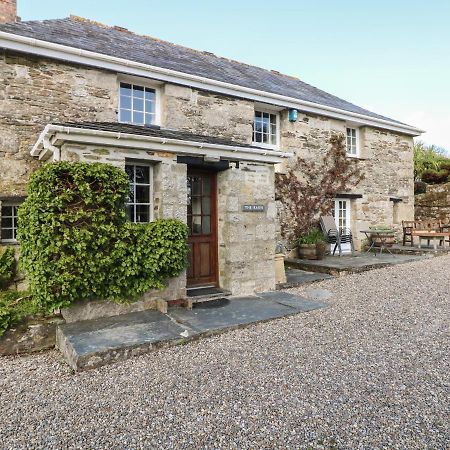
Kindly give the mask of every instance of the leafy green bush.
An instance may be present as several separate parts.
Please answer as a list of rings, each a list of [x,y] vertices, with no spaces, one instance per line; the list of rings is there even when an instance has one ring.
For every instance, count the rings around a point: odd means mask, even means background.
[[[28,293],[9,290],[7,291],[0,291],[0,336],[9,328],[17,323],[25,317],[40,312],[39,307],[32,301],[31,297]]]
[[[449,172],[447,170],[443,169],[438,171],[429,169],[430,170],[425,170],[422,174],[422,181],[423,181],[430,184],[438,184],[447,182],[449,176]]]
[[[423,176],[424,172],[429,170],[438,171],[442,169],[442,164],[450,163],[450,159],[446,157],[446,154],[444,150],[434,145],[427,145],[420,141],[417,141],[414,145],[414,175],[415,179],[424,181]]]
[[[319,229],[315,228],[299,236],[298,242],[300,245],[303,244],[316,244],[324,241],[323,234]]]
[[[186,225],[174,219],[159,220],[149,224],[133,224],[127,221],[124,205],[129,191],[129,181],[124,171],[106,164],[57,162],[44,165],[34,173],[30,180],[27,199],[19,209],[19,221],[18,238],[21,244],[21,263],[28,275],[31,290],[36,301],[47,311],[67,306],[77,299],[108,299],[120,301],[129,300],[152,288],[162,288],[165,278],[179,274],[185,268],[187,248],[186,244],[187,232]]]
[[[2,250],[0,247],[0,288],[7,286],[10,281],[14,278],[16,265],[15,260],[15,255],[13,247],[6,247]]]

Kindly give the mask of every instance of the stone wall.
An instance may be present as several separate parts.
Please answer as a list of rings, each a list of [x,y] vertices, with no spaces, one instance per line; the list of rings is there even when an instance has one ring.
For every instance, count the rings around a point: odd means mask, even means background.
[[[88,121],[115,121],[117,105],[117,78],[115,74],[96,69],[83,68],[28,55],[22,55],[0,50],[0,195],[25,195],[25,187],[30,175],[38,167],[38,162],[30,156],[30,151],[45,126],[51,122]]]
[[[415,216],[416,220],[440,220],[447,224],[450,224],[450,183],[434,185],[427,185],[427,192],[423,194],[419,194],[416,196],[415,209]]]
[[[373,225],[386,224],[392,226],[400,230],[402,220],[412,220],[414,216],[413,155],[413,141],[412,137],[384,130],[363,126],[360,130],[360,148],[359,163],[365,176],[364,180],[349,192],[363,197],[351,199],[351,217],[353,232],[358,247],[362,238],[361,230]],[[346,121],[308,114],[299,114],[297,122],[292,123],[287,120],[287,112],[282,112],[281,117],[281,146],[285,151],[289,151],[304,158],[316,158],[321,156],[330,145],[329,141],[331,136],[336,133],[346,133]],[[277,169],[284,171],[284,164]]]
[[[245,163],[240,163],[238,168],[234,167],[219,173],[218,179],[219,255],[220,283],[223,288],[228,289],[234,294],[245,295],[260,291],[275,289],[275,279],[274,260],[275,250],[276,208],[274,198],[274,166]],[[242,206],[246,204],[259,204],[265,207],[264,212],[242,212]]]
[[[193,133],[225,138],[244,143],[251,144],[252,138],[252,128],[254,113],[254,107],[253,102],[189,88],[176,85],[166,84],[164,89],[162,103],[162,126],[174,129],[187,131]]]

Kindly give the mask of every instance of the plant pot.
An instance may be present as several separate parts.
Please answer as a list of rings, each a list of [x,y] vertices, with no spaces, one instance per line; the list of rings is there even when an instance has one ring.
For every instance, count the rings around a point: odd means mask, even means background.
[[[314,244],[299,244],[297,250],[298,248],[298,255],[299,259],[305,259],[314,260],[323,259],[326,251],[326,243],[321,242]]]
[[[371,234],[370,236],[371,242],[373,242],[375,247],[380,247],[383,239],[385,247],[392,247],[395,243],[395,235],[391,233],[387,233],[385,234]]]

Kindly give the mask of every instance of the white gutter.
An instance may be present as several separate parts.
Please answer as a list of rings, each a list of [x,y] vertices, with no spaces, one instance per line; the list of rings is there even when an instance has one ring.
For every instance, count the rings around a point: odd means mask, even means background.
[[[308,112],[354,122],[358,124],[382,128],[414,136],[421,135],[424,131],[409,125],[404,125],[387,120],[373,117],[311,102],[245,87],[194,75],[119,58],[111,56],[36,39],[0,31],[0,47],[21,52],[29,53],[47,57],[100,68],[132,75],[156,79],[163,81],[181,84],[196,88],[244,98],[260,102],[272,104],[286,108],[293,108]]]
[[[282,152],[277,150],[225,145],[166,138],[91,129],[63,126],[48,124],[40,135],[38,140],[31,150],[31,155],[37,157],[41,160],[47,160],[53,153],[53,160],[58,160],[60,156],[60,150],[58,146],[65,142],[81,144],[90,144],[115,147],[119,148],[163,151],[178,154],[186,154],[196,156],[201,156],[248,161],[261,162],[276,164],[280,163],[286,158],[292,157],[293,153]]]

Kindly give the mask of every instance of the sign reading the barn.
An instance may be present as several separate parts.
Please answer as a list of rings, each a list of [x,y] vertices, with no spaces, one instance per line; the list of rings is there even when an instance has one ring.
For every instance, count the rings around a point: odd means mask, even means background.
[[[242,207],[242,211],[245,212],[264,212],[265,208],[265,206],[264,205],[252,204],[250,205],[243,205]]]

